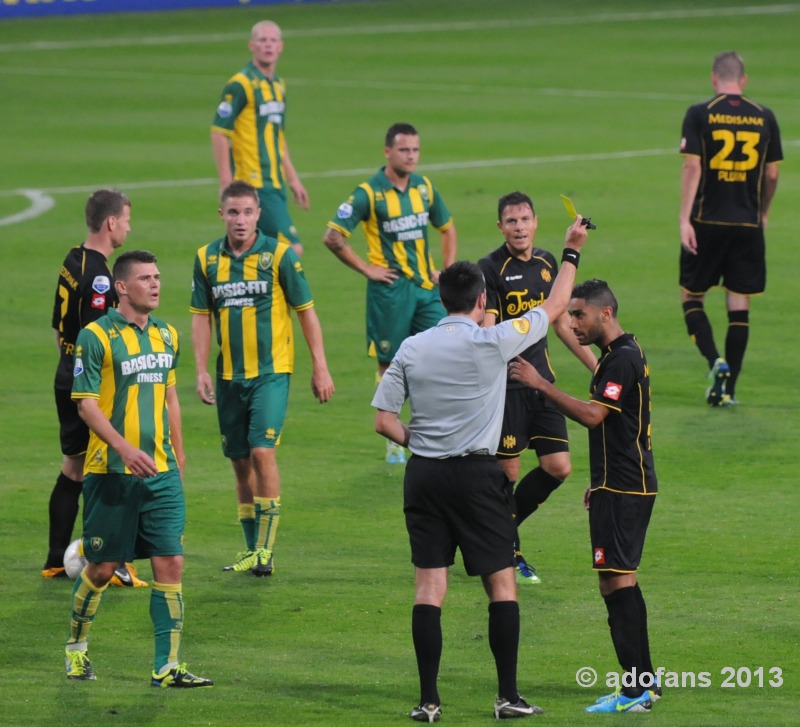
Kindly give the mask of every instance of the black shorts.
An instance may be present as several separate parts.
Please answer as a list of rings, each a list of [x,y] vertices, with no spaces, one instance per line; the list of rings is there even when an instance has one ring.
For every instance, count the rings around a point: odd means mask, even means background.
[[[79,415],[77,405],[71,398],[71,390],[55,389],[55,398],[60,428],[60,442],[62,454],[71,457],[77,457],[85,454],[88,448],[89,434],[89,429]]]
[[[726,291],[736,294],[751,295],[762,293],[765,289],[766,281],[765,243],[763,228],[693,223],[697,242],[697,254],[693,255],[681,248],[680,261],[680,287],[690,294],[703,294],[710,288],[721,284]]]
[[[621,493],[598,488],[591,493],[589,514],[590,536],[594,570],[602,572],[625,573],[635,572],[640,564],[647,530],[656,496]]]
[[[559,452],[569,451],[567,426],[565,416],[538,392],[528,387],[520,389],[507,389],[505,401],[503,422],[497,456],[506,458],[517,457],[527,449],[534,449],[538,457]]]
[[[439,568],[453,565],[457,546],[461,551],[466,571],[470,575],[487,575],[514,566],[514,540],[516,531],[504,473],[495,457],[478,455],[444,459],[431,459],[412,455],[406,467],[404,483],[404,513],[411,546],[412,562],[417,568]]]

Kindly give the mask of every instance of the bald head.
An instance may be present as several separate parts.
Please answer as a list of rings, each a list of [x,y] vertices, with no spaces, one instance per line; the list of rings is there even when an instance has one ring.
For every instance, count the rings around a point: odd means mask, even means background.
[[[282,33],[280,27],[274,21],[268,20],[264,20],[256,23],[251,30],[251,40],[254,40],[263,33],[272,33],[277,34],[278,39],[282,40]]]

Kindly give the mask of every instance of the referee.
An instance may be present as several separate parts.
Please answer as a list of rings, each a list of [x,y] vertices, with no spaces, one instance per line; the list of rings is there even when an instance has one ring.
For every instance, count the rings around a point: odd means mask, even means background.
[[[435,327],[404,340],[381,381],[371,405],[377,409],[375,431],[412,451],[404,478],[404,511],[416,576],[411,628],[420,679],[420,703],[408,715],[415,721],[438,722],[441,712],[437,681],[442,645],[441,610],[447,591],[448,568],[453,564],[456,548],[460,548],[467,574],[480,576],[489,598],[489,643],[495,660],[499,694],[494,706],[495,718],[526,717],[543,711],[527,703],[517,690],[517,660],[520,626],[513,553],[515,530],[506,478],[495,456],[502,424],[507,362],[545,336],[549,325],[563,313],[570,296],[579,257],[587,234],[579,216],[567,232],[561,268],[548,300],[522,317],[483,329],[486,304],[486,284],[479,266],[469,262],[457,262],[443,271],[439,279],[440,297],[448,315]],[[407,426],[398,417],[407,398],[410,402],[411,419]]]
[[[636,575],[652,510],[658,489],[650,437],[650,391],[649,368],[644,353],[633,335],[623,331],[617,319],[617,300],[605,281],[594,279],[574,287],[568,309],[574,334],[582,345],[596,344],[600,350],[600,358],[590,384],[590,401],[582,401],[567,395],[541,376],[533,366],[519,357],[509,367],[511,377],[539,391],[568,417],[588,428],[591,484],[584,495],[584,505],[588,510],[594,570],[598,573],[600,592],[606,604],[611,636],[619,662],[626,673],[623,689],[600,699],[585,711],[602,713],[647,712],[662,690],[653,680],[653,669],[649,647],[646,606]]]

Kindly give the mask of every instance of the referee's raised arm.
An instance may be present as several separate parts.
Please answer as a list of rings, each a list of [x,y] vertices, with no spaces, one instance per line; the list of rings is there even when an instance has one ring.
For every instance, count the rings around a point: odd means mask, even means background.
[[[574,224],[567,229],[565,240],[565,246],[561,260],[562,264],[557,275],[550,293],[541,307],[547,314],[551,325],[565,310],[570,300],[581,251],[588,235],[588,230],[581,215],[577,215]]]

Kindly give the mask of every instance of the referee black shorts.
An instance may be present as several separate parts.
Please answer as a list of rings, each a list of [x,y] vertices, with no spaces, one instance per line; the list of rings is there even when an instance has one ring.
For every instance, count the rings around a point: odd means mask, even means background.
[[[640,563],[648,526],[656,496],[615,492],[604,489],[597,489],[591,491],[589,515],[590,535],[594,570],[601,572],[620,573],[631,573],[636,571]]]
[[[437,568],[453,566],[456,548],[461,550],[466,571],[470,575],[487,575],[514,566],[514,552],[515,526],[504,473],[494,456],[474,455],[444,459],[432,459],[412,455],[406,467],[404,485],[404,513],[411,546],[412,562],[417,568]]]
[[[60,428],[60,442],[62,454],[69,457],[77,457],[85,454],[88,448],[89,434],[89,429],[78,413],[77,404],[71,398],[71,390],[55,389],[55,398]]]

